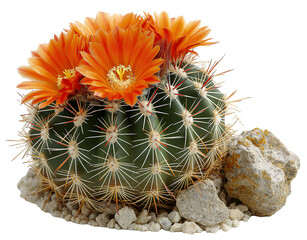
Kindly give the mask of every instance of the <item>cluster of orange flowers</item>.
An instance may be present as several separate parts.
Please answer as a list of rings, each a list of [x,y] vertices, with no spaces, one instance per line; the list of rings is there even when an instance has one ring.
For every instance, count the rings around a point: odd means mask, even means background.
[[[131,13],[125,15],[115,14],[111,16],[107,13],[99,12],[95,18],[86,18],[84,24],[79,22],[71,23],[69,29],[56,36],[47,44],[41,44],[29,59],[29,66],[21,66],[18,70],[22,76],[31,80],[19,83],[18,88],[33,90],[24,96],[22,102],[30,102],[34,104],[39,104],[39,108],[43,108],[54,102],[58,105],[63,103],[71,96],[84,92],[91,93],[98,98],[106,98],[111,101],[119,99],[123,99],[126,103],[132,106],[136,103],[137,98],[148,85],[159,83],[160,79],[157,75],[161,70],[163,64],[167,68],[169,64],[175,64],[188,53],[197,54],[192,50],[196,47],[213,44],[209,39],[205,39],[210,31],[207,27],[200,27],[200,21],[194,21],[186,23],[183,17],[170,18],[166,12],[159,14],[141,16]]]

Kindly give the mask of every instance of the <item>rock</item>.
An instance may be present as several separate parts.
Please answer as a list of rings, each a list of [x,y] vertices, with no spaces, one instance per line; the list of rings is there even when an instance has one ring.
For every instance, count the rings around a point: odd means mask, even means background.
[[[269,131],[256,128],[250,131],[245,131],[240,135],[233,138],[228,145],[229,152],[226,157],[224,170],[227,181],[225,187],[230,197],[238,199],[243,203],[248,206],[252,213],[259,216],[270,216],[283,207],[290,192],[290,182],[296,175],[300,165],[299,158],[294,154],[288,151],[286,147]]]
[[[133,209],[126,206],[126,207],[120,209],[115,215],[115,219],[120,226],[124,229],[127,229],[129,225],[137,219],[135,213]]]
[[[236,228],[237,227],[240,225],[240,221],[235,219],[235,220],[232,221],[232,227]]]
[[[182,232],[182,224],[180,223],[175,223],[171,226],[170,231],[171,232]]]
[[[136,219],[135,223],[140,224],[146,224],[151,218],[152,217],[148,215],[148,211],[145,209],[142,210],[142,211],[138,213],[137,217],[137,221]]]
[[[116,221],[113,217],[107,224],[107,227],[110,228],[114,228],[116,223]]]
[[[215,233],[220,229],[220,225],[218,224],[213,226],[207,227],[206,226],[205,231],[208,233]]]
[[[232,225],[232,220],[230,219],[225,219],[223,223],[231,227]]]
[[[100,211],[101,212],[107,214],[113,214],[113,215],[117,213],[117,210],[119,210],[123,207],[122,206],[119,202],[117,206],[116,203],[112,202],[99,202],[99,206],[98,207]]]
[[[170,219],[172,223],[178,223],[181,219],[181,217],[178,211],[173,211],[168,214],[168,218]]]
[[[92,226],[98,227],[100,225],[96,222],[98,221],[92,220],[91,220],[87,223]]]
[[[213,183],[216,189],[218,196],[223,185],[223,181],[221,177],[219,176],[218,176],[213,175],[209,176],[209,178]]]
[[[105,227],[106,227],[108,223],[110,220],[109,215],[102,213],[103,214],[99,214],[96,218],[96,220],[95,218],[96,222],[100,225],[98,226]]]
[[[155,231],[156,232],[160,230],[161,228],[160,224],[159,223],[151,222],[149,223],[148,224],[148,230],[151,231]]]
[[[244,217],[244,213],[242,212],[238,209],[229,209],[229,218],[233,220],[240,220]]]
[[[245,214],[244,213],[244,218],[243,216],[242,221],[247,222],[249,220],[250,216],[251,215]]]
[[[199,229],[200,227],[194,222],[185,221],[182,225],[182,232],[190,234],[194,234],[200,231]]]
[[[224,223],[221,223],[220,226],[221,229],[226,232],[230,230],[232,227]]]
[[[90,215],[92,211],[91,210],[87,205],[88,204],[83,204],[81,210],[81,214],[85,216],[89,216]]]
[[[159,217],[157,218],[158,222],[164,230],[169,230],[172,224],[172,222],[166,217]]]
[[[200,224],[206,226],[212,226],[224,221],[229,215],[228,210],[224,203],[221,201],[217,195],[215,186],[211,180],[208,179],[203,182],[198,182],[187,189],[182,191],[177,198],[176,205],[179,211],[180,215],[186,219]]]
[[[237,204],[234,208],[239,210],[244,213],[250,210],[248,208],[246,205],[240,204],[238,206]]]

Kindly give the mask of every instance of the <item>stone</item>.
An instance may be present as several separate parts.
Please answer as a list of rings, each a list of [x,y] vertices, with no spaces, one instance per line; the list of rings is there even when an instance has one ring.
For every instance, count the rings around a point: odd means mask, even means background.
[[[170,219],[172,223],[178,223],[181,219],[181,217],[178,211],[173,211],[168,214],[168,218]]]
[[[212,181],[216,189],[218,196],[223,185],[223,181],[221,177],[220,176],[210,175],[208,178]]]
[[[100,225],[98,226],[105,227],[106,227],[108,223],[110,220],[109,215],[102,213],[103,214],[100,214],[95,218],[96,222]]]
[[[221,223],[220,226],[221,229],[225,232],[229,231],[232,227],[224,223]]]
[[[130,230],[138,230],[138,227],[139,225],[135,223],[131,223],[133,224],[129,225],[127,229]]]
[[[149,212],[148,216],[149,216],[152,218],[148,221],[151,222],[157,222],[157,217],[155,212]]]
[[[107,224],[107,227],[110,228],[114,228],[116,223],[116,221],[113,217]]]
[[[119,202],[117,206],[116,203],[112,202],[109,202],[103,201],[105,202],[99,202],[99,206],[98,207],[100,212],[107,214],[113,214],[113,215],[117,213],[117,210],[119,210],[123,207],[122,206]]]
[[[232,220],[230,219],[225,219],[223,223],[231,227],[232,225]]]
[[[143,210],[139,212],[137,216],[137,221],[136,219],[135,223],[140,224],[146,224],[151,218],[152,217],[148,215],[148,211],[145,209],[143,209]]]
[[[211,180],[207,179],[202,182],[199,181],[185,190],[181,191],[177,198],[176,205],[179,211],[180,215],[186,219],[200,224],[206,226],[212,226],[222,222],[229,217],[228,209],[225,205],[219,198],[217,194],[215,186]]]
[[[244,216],[241,220],[245,222],[249,222],[248,221],[250,217],[250,215],[246,214],[244,214]]]
[[[242,212],[238,209],[229,209],[229,218],[233,220],[240,220],[244,217],[244,213]]]
[[[276,212],[285,205],[287,197],[290,193],[290,184],[296,175],[300,166],[300,162],[298,157],[287,149],[272,133],[266,130],[264,131],[256,127],[255,129],[244,132],[231,140],[228,145],[229,152],[226,157],[224,170],[227,181],[225,187],[230,197],[238,199],[244,204],[248,206],[249,210],[255,215],[260,216],[270,216]]]
[[[172,222],[166,217],[159,217],[157,218],[158,222],[164,230],[169,230],[172,224]]]
[[[94,220],[90,220],[88,223],[89,225],[97,227],[99,226],[98,222]]]
[[[170,231],[171,232],[182,232],[182,223],[175,223],[171,226]]]
[[[81,210],[81,214],[85,216],[89,216],[90,215],[92,211],[91,210],[87,205],[88,204],[83,204]]]
[[[220,229],[220,225],[218,224],[213,226],[207,227],[205,227],[205,231],[208,233],[215,233]]]
[[[133,209],[126,206],[126,207],[120,209],[115,215],[115,219],[120,226],[124,229],[127,229],[129,225],[137,219],[135,213]]]
[[[235,220],[232,221],[232,227],[237,228],[235,227],[239,227],[240,223],[240,221],[235,219]]]
[[[182,225],[182,231],[183,233],[194,234],[198,232],[199,231],[198,227],[199,227],[195,222],[185,221]]]
[[[240,204],[238,206],[237,204],[234,208],[239,210],[244,213],[250,210],[248,208],[246,205]]]
[[[162,228],[161,227],[159,223],[151,222],[148,224],[148,230],[151,231],[157,232],[158,231]]]

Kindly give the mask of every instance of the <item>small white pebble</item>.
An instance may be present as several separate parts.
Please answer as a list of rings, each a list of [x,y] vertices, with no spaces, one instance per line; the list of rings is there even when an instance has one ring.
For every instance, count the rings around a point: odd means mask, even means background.
[[[249,222],[248,221],[250,217],[248,214],[245,214],[243,218],[241,220],[245,222]]]
[[[181,217],[178,211],[173,211],[168,214],[168,218],[173,222],[171,223],[178,223],[181,219]]]
[[[230,219],[226,219],[226,221],[225,219],[223,223],[231,227],[232,225],[232,220]]]
[[[171,232],[181,232],[182,230],[182,224],[180,223],[175,223],[171,226],[170,231]]]
[[[137,230],[138,229],[138,225],[135,223],[133,223],[129,225],[127,229],[130,230]]]
[[[120,230],[122,228],[118,225],[120,224],[115,223],[114,228],[118,230]]]
[[[229,209],[229,218],[233,220],[240,220],[244,217],[244,213],[242,212],[238,209]]]
[[[92,226],[98,227],[99,225],[95,220],[91,220],[87,223]]]
[[[72,210],[72,215],[76,217],[78,213],[79,212],[75,209]]]
[[[149,230],[151,231],[155,231],[154,232],[160,231],[161,227],[159,223],[154,223],[152,227],[151,226]]]
[[[159,216],[157,220],[158,220],[158,222],[164,230],[169,230],[172,224],[172,222],[166,217],[161,217]]]
[[[148,221],[151,222],[157,222],[157,218],[155,213],[153,212],[149,212],[148,216],[149,216],[152,218]]]
[[[108,222],[107,227],[110,228],[114,228],[115,226],[116,220],[113,218]]]
[[[137,216],[137,220],[135,222],[138,224],[146,224],[150,219],[151,221],[151,216],[148,215],[148,211],[145,209],[143,209],[143,210],[139,212]]]
[[[207,233],[215,233],[220,229],[220,225],[218,223],[217,225],[206,227],[205,230]]]
[[[239,227],[240,223],[240,221],[238,220],[233,220],[232,224],[232,228],[233,226],[234,228]]]
[[[90,222],[87,220],[81,220],[79,224],[88,224]]]
[[[141,231],[148,231],[148,227],[145,223],[144,225],[139,225],[138,230]]]
[[[231,228],[232,227],[224,223],[221,223],[220,226],[222,230],[226,232],[230,230]]]
[[[85,204],[83,204],[81,210],[81,214],[85,216],[89,216],[89,215],[91,212],[90,208]]]
[[[240,210],[240,211],[244,213],[250,210],[248,208],[247,206],[243,204],[238,204],[240,205],[235,206],[235,208]]]
[[[190,234],[194,234],[198,231],[197,224],[194,222],[185,221],[182,225],[182,232]]]
[[[65,216],[67,217],[63,218],[67,221],[71,221],[72,216],[73,215],[69,214]]]
[[[97,213],[92,213],[88,216],[89,220],[95,220],[97,216]]]
[[[99,214],[96,218],[95,220],[96,220],[99,225],[99,226],[104,227],[106,227],[108,222],[110,221],[109,215],[102,213],[103,214]]]
[[[79,215],[77,218],[76,216],[75,222],[79,224],[81,221],[81,217]]]
[[[61,217],[61,212],[58,211],[54,211],[52,214],[52,216],[57,217]]]
[[[168,216],[168,212],[163,211],[163,212],[160,213],[157,218],[162,217],[167,217]]]

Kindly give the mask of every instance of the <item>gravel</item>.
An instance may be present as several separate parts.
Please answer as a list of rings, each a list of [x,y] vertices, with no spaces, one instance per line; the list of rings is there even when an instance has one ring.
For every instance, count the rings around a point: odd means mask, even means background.
[[[221,223],[211,226],[206,226],[187,219],[180,215],[177,207],[175,205],[172,210],[161,209],[158,215],[152,211],[149,212],[145,209],[136,210],[127,206],[124,207],[120,206],[118,211],[115,211],[115,205],[111,203],[110,204],[102,203],[104,210],[99,212],[93,210],[85,204],[84,204],[79,212],[78,205],[68,202],[64,203],[58,200],[56,194],[49,195],[49,193],[35,193],[40,185],[38,179],[32,172],[30,169],[26,176],[25,176],[19,181],[18,186],[21,197],[30,202],[34,203],[44,211],[50,213],[52,216],[61,218],[79,224],[87,224],[96,227],[105,227],[115,229],[123,229],[141,231],[151,231],[156,232],[162,229],[166,231],[175,232],[181,232],[191,234],[196,234],[205,231],[208,233],[217,233],[219,230],[228,231],[233,227],[238,227],[241,221],[247,222],[252,215],[247,206],[240,203],[237,204],[233,202],[226,205],[229,212],[229,218],[226,219]],[[221,181],[215,180],[216,184]]]

